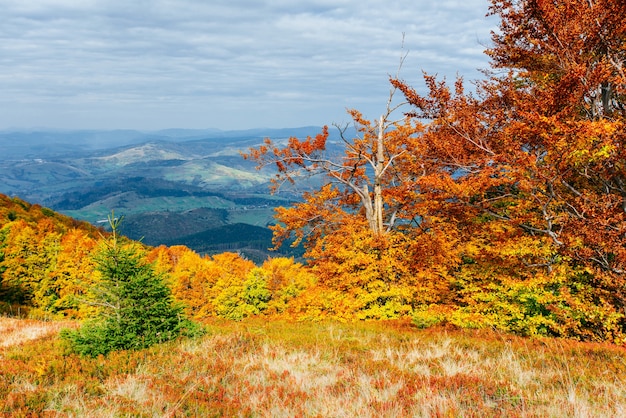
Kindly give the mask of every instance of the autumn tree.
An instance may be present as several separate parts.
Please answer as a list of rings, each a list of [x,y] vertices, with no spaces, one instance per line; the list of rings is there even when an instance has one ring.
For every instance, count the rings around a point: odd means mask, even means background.
[[[621,275],[625,272],[626,254],[623,243],[626,204],[624,135],[626,79],[624,65],[626,61],[626,24],[623,18],[626,8],[625,2],[597,0],[571,1],[556,4],[546,1],[522,2],[517,6],[504,2],[494,2],[492,10],[502,17],[502,34],[494,37],[495,45],[489,52],[496,68],[508,68],[516,71],[518,81],[524,81],[527,88],[517,89],[515,134],[533,138],[537,163],[544,173],[542,199],[546,229],[550,220],[555,225],[551,228],[555,243],[575,259],[585,263],[590,263],[606,272]],[[575,242],[579,239],[584,240],[582,247]]]
[[[44,207],[0,194],[0,309],[11,309],[19,307],[21,312],[37,317],[73,316],[79,315],[80,305],[73,297],[84,288],[92,274],[89,254],[98,230],[93,226],[85,222],[80,222]]]
[[[272,296],[268,304],[268,308],[267,312],[270,314],[284,314],[290,317],[289,309],[293,299],[308,291],[314,285],[316,281],[315,277],[308,268],[300,263],[295,262],[293,258],[277,257],[279,258],[269,258],[261,265],[261,271],[265,278],[267,288]]]
[[[501,291],[511,296],[514,288],[527,289],[530,278],[545,277],[533,296],[524,291],[515,296],[518,306],[524,305],[520,315],[542,315],[546,317],[546,332],[592,339],[621,338],[624,327],[626,249],[623,242],[626,225],[624,146],[624,103],[626,47],[625,2],[574,0],[558,2],[540,0],[506,1],[493,0],[491,12],[501,17],[500,31],[493,34],[493,46],[487,52],[492,59],[493,72],[488,80],[479,83],[476,95],[467,94],[460,79],[453,87],[427,76],[428,95],[421,95],[401,80],[391,80],[414,107],[412,116],[426,121],[422,159],[435,162],[438,168],[420,180],[420,189],[427,199],[441,206],[448,217],[457,221],[466,235],[465,268],[474,271],[466,285],[475,287],[480,276],[488,277],[479,288],[490,292]],[[468,303],[478,306],[471,296]]]
[[[273,226],[275,243],[279,245],[287,238],[295,236],[295,245],[303,241],[307,250],[305,254],[320,279],[320,285],[330,289],[343,290],[345,298],[342,308],[335,304],[336,316],[355,315],[359,317],[388,318],[409,314],[416,305],[444,297],[446,292],[433,294],[432,289],[447,286],[447,269],[458,261],[454,252],[455,233],[439,216],[428,216],[423,210],[424,202],[417,186],[419,179],[428,174],[432,164],[421,160],[423,142],[421,138],[424,127],[420,121],[401,112],[404,103],[395,101],[396,88],[392,85],[384,114],[372,122],[356,110],[349,110],[357,135],[348,137],[346,127],[338,127],[342,152],[334,155],[327,146],[329,132],[326,126],[319,135],[301,140],[290,137],[285,147],[269,140],[243,156],[258,161],[260,167],[274,165],[277,170],[273,185],[274,192],[286,182],[299,182],[310,176],[320,176],[322,185],[316,190],[304,193],[302,201],[290,207],[276,209],[277,224]]]
[[[0,267],[2,271],[2,286],[5,290],[0,289],[0,297],[9,302],[32,305],[45,309],[45,302],[41,297],[46,291],[46,278],[48,274],[54,267],[59,249],[61,233],[57,232],[54,224],[49,219],[43,218],[33,225],[21,219],[7,223],[0,233],[2,252]]]
[[[289,138],[287,145],[282,147],[268,138],[263,145],[242,156],[259,162],[259,168],[274,165],[278,171],[271,190],[276,191],[283,183],[301,181],[303,177],[322,176],[324,187],[312,194],[304,195],[307,202],[297,206],[293,211],[301,213],[310,212],[310,204],[321,208],[320,201],[330,202],[331,211],[338,209],[351,211],[355,210],[366,220],[368,228],[374,235],[383,234],[395,228],[400,216],[407,214],[403,212],[405,202],[399,193],[412,179],[406,177],[407,173],[398,168],[415,153],[413,138],[417,137],[422,128],[420,123],[408,119],[401,115],[396,119],[396,111],[401,105],[393,102],[395,89],[391,88],[385,113],[374,121],[367,120],[358,110],[348,110],[358,134],[353,138],[346,136],[347,126],[338,126],[344,154],[334,155],[326,149],[329,135],[328,127],[324,127],[320,134],[301,140],[295,137]],[[296,232],[301,240],[305,230],[317,239],[316,228],[322,231],[333,223],[325,213],[316,216],[312,213],[298,225],[290,220],[290,213],[283,211],[277,215],[286,225],[285,229],[276,229],[279,241],[285,237],[286,233]]]
[[[97,246],[97,241],[89,236],[85,231],[78,229],[71,229],[61,237],[60,246],[54,265],[50,269],[34,293],[34,304],[42,315],[76,318],[84,318],[89,315],[90,307],[82,302],[86,296],[90,287],[96,283],[95,264],[92,256]]]
[[[400,253],[413,261],[409,271],[445,272],[433,288],[443,297],[426,303],[448,304],[450,309],[434,309],[447,314],[461,325],[492,326],[526,334],[559,335],[587,339],[624,340],[626,296],[626,188],[625,121],[626,3],[606,0],[568,0],[560,2],[545,0],[491,0],[490,13],[501,17],[500,30],[493,34],[493,44],[486,52],[493,59],[485,80],[478,81],[474,92],[468,92],[462,78],[451,84],[425,74],[426,93],[421,93],[397,77],[391,79],[392,88],[399,89],[412,108],[402,108],[405,117],[388,124],[391,107],[379,122],[369,123],[357,111],[351,111],[360,136],[344,143],[345,155],[331,160],[324,152],[327,134],[301,141],[292,138],[284,149],[268,142],[248,155],[263,164],[274,163],[278,170],[277,181],[292,180],[292,173],[323,172],[329,181],[320,189],[305,195],[302,203],[278,210],[277,241],[294,232],[299,239],[307,238],[308,255],[331,288],[368,289],[382,277],[388,284],[404,280],[411,289],[422,283],[404,274],[381,272],[384,258]],[[363,224],[371,234],[362,235]],[[361,312],[372,311],[366,304]],[[424,251],[434,247],[434,255]],[[387,285],[381,295],[393,288]]]

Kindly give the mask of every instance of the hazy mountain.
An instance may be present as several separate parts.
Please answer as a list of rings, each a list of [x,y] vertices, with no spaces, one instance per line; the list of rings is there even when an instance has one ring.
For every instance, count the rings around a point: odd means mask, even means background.
[[[170,142],[170,143],[207,140],[224,144],[225,139],[236,142],[250,140],[254,141],[268,137],[272,138],[305,137],[309,135],[314,135],[320,132],[321,127],[300,127],[302,128],[256,129],[223,131],[218,129],[171,129],[149,132],[145,132],[133,130],[80,130],[76,131],[54,130],[29,130],[0,131],[0,160],[33,159],[38,159],[65,156],[73,156],[88,154],[97,150],[106,150],[114,148],[150,142]]]
[[[184,244],[200,251],[209,252],[224,249],[238,250],[244,248],[258,252],[271,246],[271,234],[267,227],[273,220],[273,208],[289,204],[298,197],[285,192],[277,196],[268,195],[269,180],[276,174],[272,169],[256,170],[255,163],[243,159],[239,153],[260,145],[266,136],[281,144],[293,135],[300,138],[320,133],[321,127],[303,127],[291,129],[256,129],[235,131],[175,129],[147,132],[127,130],[101,131],[34,131],[0,132],[0,192],[46,206],[78,219],[97,224],[113,211],[126,217],[124,232],[133,238],[142,238],[148,244]],[[339,132],[331,129],[330,152],[340,152]]]

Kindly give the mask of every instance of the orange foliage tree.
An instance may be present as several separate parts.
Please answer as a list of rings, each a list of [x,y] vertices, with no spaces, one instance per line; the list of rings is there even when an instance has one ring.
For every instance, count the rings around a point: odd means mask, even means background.
[[[54,264],[35,293],[34,299],[39,307],[47,314],[76,318],[86,318],[92,311],[91,307],[84,303],[89,288],[95,284],[99,279],[98,275],[95,270],[95,263],[92,256],[96,248],[97,241],[80,229],[72,229],[62,236],[59,250]]]
[[[325,146],[327,131],[301,142],[293,138],[282,148],[269,141],[246,155],[263,165],[276,164],[278,184],[300,173],[323,173],[327,180],[319,190],[304,195],[302,203],[278,210],[275,230],[277,243],[291,234],[306,240],[307,254],[320,276],[320,283],[339,292],[336,296],[362,315],[395,303],[395,314],[413,309],[427,324],[429,304],[436,318],[467,326],[492,326],[525,334],[558,335],[584,339],[623,341],[625,332],[626,284],[626,188],[625,121],[626,3],[607,0],[492,0],[490,12],[502,20],[489,51],[493,69],[471,94],[460,78],[452,85],[425,74],[426,94],[421,94],[399,78],[391,78],[392,88],[400,90],[412,108],[399,120],[391,121],[392,108],[390,99],[387,114],[373,124],[351,110],[359,136],[344,143],[345,155],[329,159]],[[421,286],[430,299],[414,291]],[[387,300],[389,293],[404,294]]]
[[[198,318],[217,315],[216,299],[224,288],[228,288],[234,284],[240,284],[255,264],[234,253],[225,253],[216,255],[212,257],[202,256],[183,246],[166,247],[162,246],[155,249],[148,254],[148,259],[155,262],[156,271],[167,273],[168,283],[174,297],[184,303],[188,315]]]
[[[34,317],[82,317],[88,309],[81,300],[87,289],[97,279],[94,275],[94,265],[91,254],[96,242],[85,230],[73,229],[66,231],[48,217],[40,217],[36,223],[30,223],[21,218],[5,224],[0,231],[0,245],[1,249],[0,266],[1,282],[0,299],[6,303],[29,307],[29,314]]]
[[[390,92],[385,113],[376,121],[367,120],[356,110],[349,111],[356,129],[356,137],[348,138],[345,129],[339,129],[344,152],[341,156],[334,155],[327,149],[328,129],[324,128],[319,135],[302,140],[291,137],[285,147],[268,140],[261,146],[243,156],[258,161],[259,167],[274,165],[277,170],[273,192],[285,182],[301,181],[302,176],[322,176],[324,184],[317,190],[304,193],[302,201],[288,208],[277,208],[277,225],[273,226],[275,243],[280,246],[286,238],[295,237],[295,245],[303,241],[307,250],[305,254],[319,278],[320,293],[338,291],[336,298],[320,311],[340,317],[379,318],[393,318],[410,314],[416,306],[447,298],[448,269],[456,264],[454,227],[435,213],[431,216],[417,186],[421,178],[429,174],[433,164],[421,160],[423,141],[421,137],[424,126],[417,119],[397,113],[402,104],[394,104],[395,86]]]
[[[3,229],[3,239],[2,284],[12,290],[10,295],[6,295],[8,300],[22,304],[27,302],[45,309],[49,302],[53,292],[48,285],[48,278],[51,271],[55,268],[57,256],[60,249],[61,233],[57,231],[53,222],[46,218],[41,218],[36,224],[32,225],[21,219],[16,220],[5,225]]]
[[[415,108],[411,116],[428,121],[424,134],[423,160],[437,162],[436,174],[420,178],[420,191],[443,208],[448,217],[456,219],[465,235],[465,262],[458,286],[466,304],[510,328],[529,326],[524,332],[563,335],[581,338],[622,340],[625,331],[624,310],[626,303],[626,250],[623,237],[626,232],[626,173],[624,147],[626,32],[626,2],[594,0],[569,0],[558,2],[540,0],[504,1],[492,0],[491,12],[501,17],[500,32],[493,35],[493,47],[488,50],[494,71],[489,79],[479,84],[476,96],[466,93],[460,80],[453,87],[426,76],[429,93],[423,96],[398,78],[391,81]]]
[[[84,306],[81,307],[80,296],[93,280],[93,266],[90,259],[90,253],[97,236],[104,232],[87,223],[64,216],[44,207],[0,194],[0,312],[9,311],[15,313],[19,305],[20,311],[35,316],[53,317],[58,316],[82,316]]]

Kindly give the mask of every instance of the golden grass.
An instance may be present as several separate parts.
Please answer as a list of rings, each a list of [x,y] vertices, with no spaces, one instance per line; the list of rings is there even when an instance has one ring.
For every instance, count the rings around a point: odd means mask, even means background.
[[[62,328],[71,326],[70,322],[48,321],[41,321],[3,317],[0,316],[0,347],[7,347],[17,345],[53,334],[57,333]]]
[[[139,352],[113,353],[106,358],[84,359],[63,352],[53,334],[36,341],[22,341],[19,346],[0,347],[0,401],[0,412],[12,416],[36,415],[101,417],[134,416],[159,417],[163,416],[342,417],[609,417],[626,416],[626,352],[623,348],[607,344],[591,344],[560,340],[530,340],[490,332],[443,329],[417,330],[404,323],[297,323],[250,320],[239,323],[215,321],[208,324],[209,334],[202,338],[171,343]]]

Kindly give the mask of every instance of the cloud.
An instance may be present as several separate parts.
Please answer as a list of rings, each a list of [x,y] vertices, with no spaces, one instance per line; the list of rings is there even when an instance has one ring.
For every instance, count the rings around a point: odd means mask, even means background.
[[[401,73],[404,78],[419,84],[422,69],[452,78],[458,73],[470,79],[479,77],[477,69],[487,67],[487,59],[482,52],[494,20],[484,18],[488,5],[482,0],[441,0],[437,2],[402,0],[312,0],[297,2],[285,0],[262,1],[242,0],[153,0],[149,1],[95,0],[4,0],[0,30],[0,105],[9,110],[0,114],[0,127],[30,126],[158,129],[168,127],[204,127],[237,128],[322,124],[345,119],[345,107],[355,107],[374,118],[384,104],[389,88],[386,77],[397,70],[401,54],[410,51]]]

